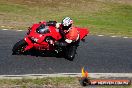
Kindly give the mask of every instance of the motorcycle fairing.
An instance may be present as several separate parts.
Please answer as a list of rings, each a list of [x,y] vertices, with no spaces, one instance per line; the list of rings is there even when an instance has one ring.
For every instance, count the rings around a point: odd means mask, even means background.
[[[25,51],[30,49],[34,47],[41,50],[41,49],[45,50],[48,49],[49,50],[53,47],[49,47],[49,44],[45,41],[43,41],[47,38],[45,37],[51,36],[55,41],[56,39],[56,41],[61,39],[61,36],[59,32],[57,32],[55,27],[51,26],[49,26],[49,29],[50,33],[42,34],[37,33],[36,30],[41,24],[44,24],[42,23],[38,23],[40,24],[35,24],[31,27],[30,32],[25,38],[24,40],[28,43],[28,46],[26,46]],[[31,39],[32,38],[34,38],[38,39],[37,42],[33,43]]]
[[[80,41],[81,40],[89,34],[89,29],[85,28],[82,28],[76,27],[79,32],[80,37]]]

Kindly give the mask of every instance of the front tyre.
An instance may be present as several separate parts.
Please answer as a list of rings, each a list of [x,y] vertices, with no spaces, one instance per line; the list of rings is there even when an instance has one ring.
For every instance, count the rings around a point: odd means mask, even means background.
[[[66,56],[65,54],[66,59],[71,60],[69,61],[73,61],[73,60],[75,57],[77,47],[75,46],[72,46],[68,47],[68,48],[66,52]]]
[[[16,55],[24,54],[25,51],[24,50],[27,45],[28,45],[24,39],[21,40],[14,45],[12,51],[13,53],[11,54]]]

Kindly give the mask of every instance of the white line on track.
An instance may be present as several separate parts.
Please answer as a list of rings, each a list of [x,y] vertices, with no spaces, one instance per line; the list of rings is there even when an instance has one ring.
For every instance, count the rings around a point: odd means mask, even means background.
[[[1,29],[4,30],[10,30],[8,29]]]
[[[15,30],[18,31],[24,31],[22,30]]]
[[[105,35],[98,35],[96,36],[100,36],[100,37]]]
[[[122,37],[125,38],[129,38],[127,37]]]
[[[51,77],[81,77],[81,73],[60,73],[56,74],[32,74],[18,75],[0,75],[0,79],[16,79],[29,78],[34,79],[38,78]],[[89,77],[92,78],[123,78],[121,77],[126,78],[132,78],[132,73],[89,73]]]
[[[118,36],[110,36],[114,38]]]

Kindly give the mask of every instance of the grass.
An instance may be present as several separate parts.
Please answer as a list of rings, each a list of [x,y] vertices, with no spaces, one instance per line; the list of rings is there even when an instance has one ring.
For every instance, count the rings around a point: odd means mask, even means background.
[[[29,26],[30,26],[34,23],[45,20],[56,20],[60,22],[62,18],[63,18],[66,16],[70,16],[74,21],[74,25],[82,27],[86,27],[90,29],[92,35],[93,34],[98,34],[113,35],[132,36],[132,9],[131,0],[129,4],[125,3],[117,3],[116,1],[112,2],[113,1],[109,2],[108,0],[75,0],[77,1],[71,0],[53,0],[55,1],[49,0],[48,1],[42,0],[1,0],[0,3],[0,26],[2,26],[1,29],[4,25],[4,28],[17,29],[25,29]],[[129,0],[127,0],[128,3]],[[126,0],[121,0],[124,1]]]
[[[48,78],[43,78],[39,79],[41,78],[33,79],[25,79],[27,78],[19,79],[0,79],[0,86],[3,87],[13,87],[13,88],[17,86],[20,86],[18,87],[17,88],[21,87],[19,88],[30,88],[28,87],[33,88],[40,87],[38,88],[42,87],[40,88],[44,87],[45,88],[44,86],[50,86],[47,88],[51,87],[49,88],[54,87],[62,87],[60,86],[64,87],[68,88],[66,87],[75,85],[79,86],[77,79],[78,78],[68,77],[56,77],[50,78],[52,77],[46,77]]]
[[[54,78],[50,77],[46,77],[48,78],[43,78],[39,79],[41,78],[33,79],[25,79],[27,78],[19,79],[0,79],[0,87],[7,88],[82,88],[82,87],[79,82],[78,78],[72,77],[52,77]],[[96,86],[92,85],[94,86],[89,85],[88,87],[97,88],[130,88],[132,87],[131,85],[127,86],[128,85],[122,86],[107,86],[109,85],[105,86],[100,86],[102,85],[98,86]]]

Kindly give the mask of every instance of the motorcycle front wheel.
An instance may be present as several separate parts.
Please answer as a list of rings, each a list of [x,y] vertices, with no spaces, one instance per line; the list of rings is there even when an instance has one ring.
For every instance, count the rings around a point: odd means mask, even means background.
[[[73,60],[75,57],[77,47],[75,46],[69,46],[71,47],[67,47],[65,55],[65,58],[71,61],[73,61]]]
[[[28,45],[24,39],[21,40],[14,45],[12,51],[13,53],[11,54],[16,55],[24,54],[25,51],[24,50],[27,45]]]

